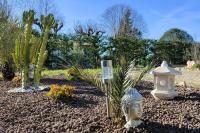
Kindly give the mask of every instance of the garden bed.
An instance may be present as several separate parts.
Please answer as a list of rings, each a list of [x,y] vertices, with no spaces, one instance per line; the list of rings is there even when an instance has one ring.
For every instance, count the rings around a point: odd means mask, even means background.
[[[23,93],[6,93],[11,88],[15,86],[10,82],[0,81],[0,132],[32,132],[36,133],[47,132],[99,132],[127,132],[125,128],[120,128],[114,125],[106,116],[106,110],[105,97],[104,93],[84,82],[68,81],[61,77],[58,76],[53,78],[46,78],[41,80],[45,84],[66,84],[76,86],[74,97],[63,103],[56,102],[45,95],[45,92]],[[191,90],[181,87],[177,88],[180,95],[176,99],[167,101],[155,101],[150,92],[152,89],[152,83],[147,82],[143,82],[138,87],[141,93],[145,98],[143,119],[144,123],[132,131],[135,132],[196,132],[200,132],[200,90],[191,88]]]

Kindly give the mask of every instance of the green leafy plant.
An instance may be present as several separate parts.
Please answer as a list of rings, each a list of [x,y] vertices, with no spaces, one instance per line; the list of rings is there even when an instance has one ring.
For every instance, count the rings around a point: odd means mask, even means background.
[[[13,62],[11,53],[15,52],[14,51],[15,44],[15,40],[20,31],[17,20],[12,18],[11,9],[9,3],[7,0],[1,0],[0,3],[0,41],[0,70],[2,73],[3,79],[7,81],[11,81],[14,77],[15,75],[14,62]]]
[[[72,81],[80,79],[80,75],[78,71],[75,71],[77,70],[73,67],[72,67],[68,70],[67,79],[70,80],[74,80]]]
[[[63,98],[67,98],[72,96],[73,92],[75,89],[75,87],[67,85],[51,85],[50,88],[50,90],[47,94],[47,96],[52,98],[56,100],[62,100]]]
[[[192,70],[196,70],[196,69],[200,70],[200,64],[193,64],[191,68]]]

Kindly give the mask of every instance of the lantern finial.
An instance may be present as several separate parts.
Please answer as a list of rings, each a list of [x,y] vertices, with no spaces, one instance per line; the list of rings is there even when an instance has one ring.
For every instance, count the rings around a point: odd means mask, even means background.
[[[168,65],[166,61],[163,61],[161,65],[161,67],[168,67]]]

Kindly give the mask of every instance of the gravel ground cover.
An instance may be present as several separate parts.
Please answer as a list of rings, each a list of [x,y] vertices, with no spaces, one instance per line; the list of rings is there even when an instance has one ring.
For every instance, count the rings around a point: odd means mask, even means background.
[[[46,132],[51,133],[55,132],[64,133],[97,132],[103,133],[105,132],[109,133],[114,132],[118,133],[127,132],[139,132],[168,133],[187,132],[200,133],[200,90],[195,88],[187,89],[182,87],[178,87],[179,97],[173,100],[163,101],[155,101],[150,92],[153,88],[151,82],[143,82],[137,87],[141,93],[145,97],[144,106],[143,124],[138,127],[138,128],[128,131],[124,128],[119,128],[106,117],[106,112],[105,97],[104,93],[84,82],[67,81],[62,77],[57,76],[52,78],[45,78],[41,80],[45,84],[67,84],[76,86],[76,90],[73,98],[61,103],[62,102],[56,102],[45,95],[45,92],[23,93],[7,93],[6,91],[15,86],[10,82],[0,81],[0,133],[8,132],[9,133],[25,133],[23,132],[41,133]]]

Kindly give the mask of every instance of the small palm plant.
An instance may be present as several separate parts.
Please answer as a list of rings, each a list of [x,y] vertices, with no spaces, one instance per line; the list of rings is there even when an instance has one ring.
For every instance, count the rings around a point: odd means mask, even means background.
[[[108,95],[110,98],[112,110],[113,114],[115,118],[120,118],[122,117],[121,104],[121,100],[124,95],[126,91],[126,89],[131,88],[129,87],[135,88],[137,84],[141,81],[145,74],[151,69],[153,65],[152,65],[153,63],[150,64],[143,69],[142,72],[141,72],[137,74],[133,74],[135,67],[134,61],[133,61],[130,63],[128,63],[122,58],[120,62],[120,64],[116,69],[114,73],[113,79],[109,82],[107,86],[105,84],[104,86],[108,91]]]
[[[101,80],[101,79],[96,76],[92,76],[92,77],[86,73],[85,74],[82,70],[75,67],[74,68],[75,70],[79,72],[82,79],[88,81],[102,90],[102,91],[107,92],[110,99],[111,108],[113,115],[114,118],[122,118],[121,104],[121,100],[125,93],[126,89],[127,89],[130,87],[135,87],[142,79],[147,72],[152,68],[153,64],[153,62],[144,68],[142,72],[134,76],[133,74],[132,74],[135,68],[134,61],[130,62],[132,63],[127,63],[125,59],[121,57],[119,65],[117,67],[114,71],[114,77],[106,86]]]

